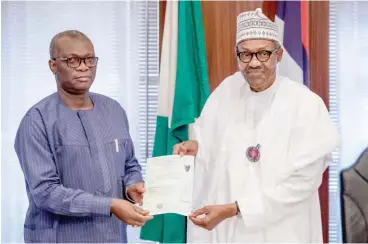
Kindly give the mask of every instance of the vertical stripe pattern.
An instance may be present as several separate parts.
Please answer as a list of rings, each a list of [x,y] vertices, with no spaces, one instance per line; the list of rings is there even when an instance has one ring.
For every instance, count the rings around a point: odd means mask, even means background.
[[[110,204],[112,198],[124,198],[123,192],[126,186],[142,181],[141,168],[134,154],[134,148],[129,133],[128,123],[125,112],[117,102],[104,96],[96,94],[91,94],[91,98],[94,104],[94,109],[83,111],[73,111],[64,104],[56,92],[31,108],[23,118],[16,136],[15,147],[25,178],[29,205],[24,226],[24,236],[25,242],[118,242],[127,242],[126,226],[114,216],[110,214]],[[116,142],[120,149],[116,151]]]

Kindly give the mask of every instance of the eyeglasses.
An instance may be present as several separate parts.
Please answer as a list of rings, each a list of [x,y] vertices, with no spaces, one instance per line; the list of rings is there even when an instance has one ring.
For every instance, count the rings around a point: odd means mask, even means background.
[[[72,68],[76,68],[80,66],[82,61],[84,62],[87,67],[91,68],[96,67],[98,61],[98,57],[87,57],[83,58],[77,57],[69,57],[67,58],[52,58],[52,60],[61,59],[59,60],[64,61],[66,62],[68,67]]]
[[[261,50],[257,52],[247,52],[249,51],[239,52],[237,49],[237,53],[236,53],[239,59],[244,63],[248,63],[252,61],[254,54],[260,62],[264,62],[268,61],[272,54],[278,51],[280,47],[278,47],[273,50],[274,51],[265,50]]]

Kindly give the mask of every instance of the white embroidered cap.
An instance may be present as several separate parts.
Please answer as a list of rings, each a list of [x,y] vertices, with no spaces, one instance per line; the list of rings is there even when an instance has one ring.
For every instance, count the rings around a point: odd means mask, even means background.
[[[260,8],[258,8],[254,11],[249,11],[241,13],[237,18],[237,27],[236,46],[240,42],[245,40],[252,39],[267,39],[274,40],[280,43],[279,38],[279,29],[276,23],[275,23],[265,16]]]

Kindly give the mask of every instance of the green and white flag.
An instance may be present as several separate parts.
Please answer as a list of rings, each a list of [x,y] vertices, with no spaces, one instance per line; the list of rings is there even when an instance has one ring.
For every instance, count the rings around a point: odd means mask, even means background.
[[[210,93],[206,58],[205,39],[202,18],[201,5],[201,1],[167,1],[165,19],[160,68],[160,76],[159,107],[158,111],[153,156],[170,155],[175,144],[188,140],[189,126],[198,118],[203,107]],[[141,239],[165,243],[186,243],[186,217],[175,214],[155,215],[141,230]]]

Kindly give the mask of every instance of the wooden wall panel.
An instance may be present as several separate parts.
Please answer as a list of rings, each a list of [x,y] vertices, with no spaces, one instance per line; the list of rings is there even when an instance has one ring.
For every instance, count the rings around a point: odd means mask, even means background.
[[[310,43],[310,86],[311,90],[320,96],[323,99],[328,109],[329,105],[329,34],[329,1],[311,1],[309,7],[310,13],[309,17]],[[328,171],[327,169],[323,176],[323,183],[319,190],[320,198],[323,230],[324,242],[327,243],[328,239],[329,201],[328,178]]]
[[[310,4],[310,72],[310,82],[311,90],[317,93],[324,101],[327,107],[329,106],[329,47],[329,1],[311,1]]]

